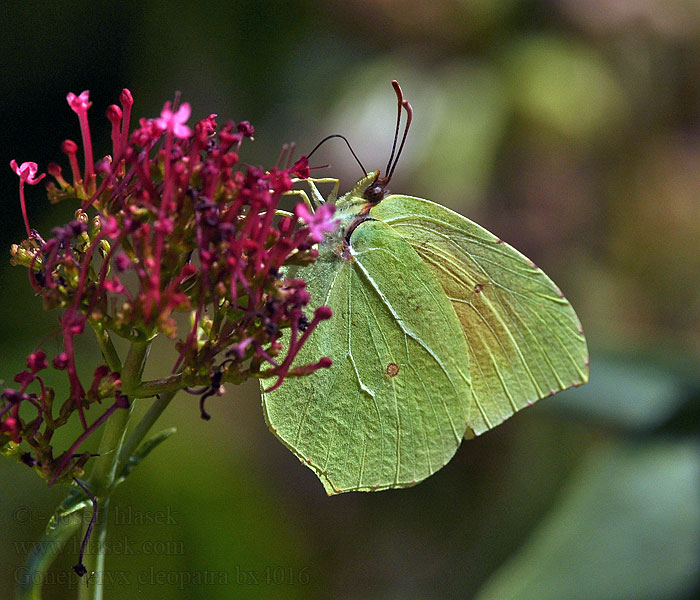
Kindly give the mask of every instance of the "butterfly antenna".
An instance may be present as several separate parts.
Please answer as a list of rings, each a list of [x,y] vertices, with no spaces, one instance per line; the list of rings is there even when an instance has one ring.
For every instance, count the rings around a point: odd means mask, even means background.
[[[397,121],[391,154],[387,164],[386,175],[383,177],[378,177],[364,190],[363,197],[368,201],[373,204],[380,202],[385,196],[387,192],[386,188],[392,177],[401,155],[406,141],[408,132],[412,121],[413,110],[409,102],[404,99],[402,90],[397,80],[392,80],[392,85],[396,94],[398,107],[397,116]],[[397,145],[399,134],[402,110],[406,110],[406,122],[401,140],[397,151]]]
[[[402,92],[400,86],[396,80],[392,80],[392,86],[394,86],[395,92],[398,89],[397,93],[398,99],[397,121],[396,122],[395,133],[393,141],[391,153],[389,158],[385,172],[388,174],[394,157],[399,133],[400,124],[402,108],[402,104],[401,102],[403,98]]]
[[[363,176],[365,176],[367,172],[356,154],[352,148],[349,142],[346,137],[340,134],[331,134],[320,141],[307,156],[307,159],[311,157],[319,148],[322,145],[327,141],[333,138],[339,138],[343,140],[346,144],[352,155],[360,166],[362,170]]]
[[[413,110],[409,102],[405,100],[400,85],[397,80],[392,80],[392,85],[396,94],[398,103],[398,108],[397,121],[391,155],[387,165],[386,174],[386,185],[392,177],[404,147],[409,129],[412,121]],[[406,111],[407,118],[402,138],[395,157],[394,157],[398,138],[400,123],[402,109]]]

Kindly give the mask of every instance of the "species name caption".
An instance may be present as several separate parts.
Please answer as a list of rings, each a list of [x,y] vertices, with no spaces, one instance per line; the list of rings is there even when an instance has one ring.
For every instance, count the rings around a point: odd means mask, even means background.
[[[175,587],[180,590],[192,587],[230,585],[266,586],[307,585],[311,580],[310,567],[299,568],[278,566],[268,566],[261,569],[245,569],[237,566],[232,571],[206,570],[179,571],[175,570],[160,570],[154,567],[136,572],[120,570],[109,570],[90,574],[86,581],[71,571],[54,571],[43,573],[37,573],[26,567],[17,568],[14,572],[14,582],[22,586],[35,585],[50,586],[58,586],[69,589],[75,589],[79,585],[101,585],[108,589],[132,585],[147,586],[162,586]]]

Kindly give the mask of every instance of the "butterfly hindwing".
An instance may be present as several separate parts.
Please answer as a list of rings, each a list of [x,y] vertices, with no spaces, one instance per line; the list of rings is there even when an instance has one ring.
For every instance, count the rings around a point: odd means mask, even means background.
[[[301,365],[328,355],[334,366],[304,377],[287,379],[279,389],[263,395],[264,414],[272,432],[318,475],[329,494],[354,490],[367,491],[413,485],[439,469],[453,456],[467,428],[471,395],[467,345],[453,307],[430,269],[399,233],[380,221],[366,221],[353,230],[349,251],[341,257],[340,248],[327,240],[319,246],[319,261],[294,273],[305,280],[314,304],[329,304],[335,313],[329,321],[321,323],[294,361]]]
[[[470,376],[472,383],[472,404],[468,435],[478,435],[502,422],[518,410],[558,391],[585,383],[588,378],[588,353],[581,325],[572,307],[555,284],[527,258],[483,228],[462,216],[440,205],[415,197],[391,195],[372,208],[369,215],[384,222],[401,235],[417,252],[443,288],[460,320],[469,349]]]

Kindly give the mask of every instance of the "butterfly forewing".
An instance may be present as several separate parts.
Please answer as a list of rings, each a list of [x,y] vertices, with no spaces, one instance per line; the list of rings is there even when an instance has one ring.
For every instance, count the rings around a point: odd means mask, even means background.
[[[430,269],[403,238],[382,222],[368,221],[355,228],[350,241],[350,252],[341,259],[338,248],[329,243],[321,244],[318,262],[294,274],[305,279],[315,305],[328,304],[334,309],[334,317],[318,326],[295,362],[302,365],[328,355],[333,361],[332,367],[301,378],[289,379],[277,390],[263,395],[264,410],[269,427],[301,460],[316,472],[329,493],[357,490],[374,490],[413,485],[439,469],[452,457],[467,429],[471,396],[467,345],[465,340],[455,311]]]
[[[588,353],[581,325],[573,309],[557,287],[534,263],[483,228],[451,210],[429,201],[409,196],[391,195],[370,210],[371,216],[386,223],[409,243],[421,257],[449,298],[461,323],[469,350],[470,375],[472,384],[472,405],[467,435],[478,435],[500,423],[522,408],[558,391],[584,383],[588,380]]]

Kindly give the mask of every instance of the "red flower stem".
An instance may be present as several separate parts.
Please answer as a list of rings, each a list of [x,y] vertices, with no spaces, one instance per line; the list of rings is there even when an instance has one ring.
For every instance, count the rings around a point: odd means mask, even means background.
[[[68,358],[67,371],[70,383],[70,397],[76,405],[84,431],[88,430],[82,402],[84,395],[84,391],[78,377],[77,370],[75,363],[73,338],[74,334],[70,331],[64,330],[64,350]],[[74,312],[70,309],[65,312],[69,312]]]
[[[97,429],[119,408],[117,401],[111,406],[83,432],[64,454],[64,458],[59,465],[54,475],[47,485],[52,486],[65,469],[78,447]]]
[[[24,188],[24,182],[20,177],[20,188],[19,188],[21,208],[24,221],[26,229],[27,237],[30,238],[31,236],[31,232],[29,224],[25,201]]]
[[[77,158],[77,145],[70,140],[66,140],[63,144],[63,150],[68,156],[72,174],[74,188],[78,188],[82,182],[82,178]]]
[[[97,289],[98,293],[94,295],[86,311],[86,314],[90,314],[97,303],[105,294],[104,283],[109,266],[110,266],[112,257],[114,253],[120,246],[127,233],[122,230],[119,235],[110,246],[110,250],[103,259],[103,263],[98,276]],[[103,236],[96,236],[93,245],[101,240]],[[133,301],[129,293],[129,299]],[[112,369],[117,371],[120,369]]]
[[[163,191],[158,213],[158,221],[162,220],[166,218],[170,208],[174,182],[171,177],[172,133],[168,130],[166,137],[164,160],[164,170]],[[162,251],[165,235],[156,228],[154,228],[155,244],[155,251],[154,255],[156,280],[160,286],[161,263]]]
[[[75,291],[75,299],[73,307],[74,312],[78,312],[80,302],[83,298],[84,295],[86,282],[89,275],[90,268],[94,251],[98,244],[106,237],[105,233],[101,232],[95,236],[87,250],[81,262],[80,274],[78,284]],[[104,264],[108,264],[106,260]]]
[[[190,346],[194,346],[196,342],[197,329],[204,306],[204,299],[202,298],[195,314],[193,325],[187,339],[183,345],[182,349],[171,371],[173,374],[177,372]]]
[[[85,162],[85,166],[84,179],[86,183],[89,182],[91,177],[94,173],[94,164],[92,144],[87,114],[87,110],[79,113],[79,120],[84,148]]]
[[[273,386],[264,391],[268,393],[276,389],[280,386],[289,370],[294,359],[299,351],[313,331],[321,321],[328,318],[321,309],[317,309],[312,320],[307,327],[301,336],[297,338],[296,328],[292,328],[287,355],[283,362],[277,370],[279,374],[277,380]]]

